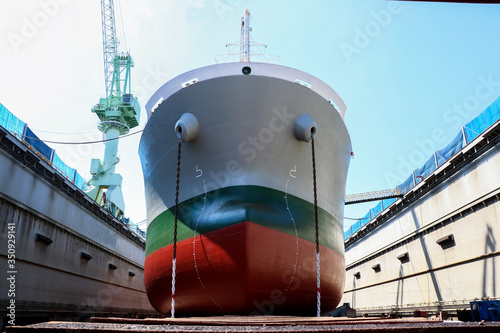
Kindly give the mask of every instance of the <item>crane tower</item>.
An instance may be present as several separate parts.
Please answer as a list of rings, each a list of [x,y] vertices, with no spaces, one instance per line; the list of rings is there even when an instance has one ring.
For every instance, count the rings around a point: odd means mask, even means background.
[[[100,99],[98,104],[92,108],[92,112],[96,114],[100,121],[98,128],[105,136],[105,150],[103,160],[97,159],[92,159],[90,172],[92,177],[88,183],[91,187],[87,194],[107,209],[116,217],[123,217],[124,203],[121,185],[122,181],[122,175],[115,173],[115,166],[119,161],[118,154],[118,139],[120,135],[127,134],[131,128],[138,126],[140,114],[140,106],[137,99],[131,92],[131,75],[130,70],[134,66],[132,58],[128,52],[118,53],[119,42],[116,35],[114,7],[113,0],[101,0],[102,31],[103,41],[104,66],[106,97]]]

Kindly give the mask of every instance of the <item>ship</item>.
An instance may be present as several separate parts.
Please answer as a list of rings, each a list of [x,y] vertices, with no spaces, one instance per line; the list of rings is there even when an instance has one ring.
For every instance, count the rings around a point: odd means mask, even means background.
[[[148,120],[141,138],[139,150],[144,179],[148,222],[144,281],[150,303],[159,313],[183,316],[231,315],[310,315],[329,312],[337,306],[342,297],[345,279],[343,216],[346,179],[352,152],[350,138],[344,120],[346,106],[338,94],[328,85],[314,76],[296,69],[272,63],[250,61],[249,10],[242,19],[240,53],[240,61],[215,64],[189,71],[168,81],[155,92],[147,104]]]

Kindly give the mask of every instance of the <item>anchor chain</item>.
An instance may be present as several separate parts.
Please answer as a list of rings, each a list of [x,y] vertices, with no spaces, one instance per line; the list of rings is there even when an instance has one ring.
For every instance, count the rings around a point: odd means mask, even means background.
[[[314,140],[313,136],[311,140],[312,154],[313,180],[314,203],[315,223],[316,250],[316,273],[317,281],[316,279],[317,303],[317,315],[319,318],[321,311],[320,309],[321,305],[321,299],[320,276],[320,264],[319,241],[319,231],[318,216],[317,193],[316,170],[315,151]]]
[[[176,186],[175,200],[174,219],[173,247],[172,272],[172,282],[171,305],[171,318],[175,318],[175,298],[176,266],[177,234],[178,211],[179,195],[180,172],[181,158],[181,141],[179,138],[178,149],[177,163]]]

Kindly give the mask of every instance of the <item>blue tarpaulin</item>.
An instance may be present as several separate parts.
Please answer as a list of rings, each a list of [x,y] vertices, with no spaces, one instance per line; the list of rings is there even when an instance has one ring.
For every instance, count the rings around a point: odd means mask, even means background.
[[[382,200],[383,206],[383,210],[387,209],[388,207],[394,203],[397,199],[395,198],[390,198],[392,199],[388,199]]]
[[[382,201],[380,201],[376,206],[369,210],[369,217],[372,219],[376,217],[376,216],[382,212]]]
[[[349,228],[348,230],[344,232],[344,240],[351,236],[351,231]]]
[[[16,135],[20,138],[23,136],[25,125],[25,123],[20,120],[16,117],[6,108],[0,103],[0,125],[10,132]]]
[[[385,199],[381,201],[373,208],[362,218],[356,221],[348,230],[344,231],[344,239],[346,239],[365,225],[369,222],[384,210],[394,203],[398,199],[394,198],[389,199]]]
[[[397,186],[400,192],[404,193],[408,192],[411,188],[415,186],[415,184],[413,174],[411,174],[403,183]]]
[[[360,229],[361,225],[360,226],[360,222],[358,219],[358,221],[354,223],[351,227],[352,234],[353,233],[354,233]]]
[[[464,143],[462,131],[460,131],[456,136],[447,146],[440,150],[436,151],[436,153],[438,161],[438,166],[443,164],[443,163],[454,155],[464,147]]]
[[[146,233],[140,229],[138,225],[134,223],[128,218],[124,218],[124,221],[127,226],[132,230],[141,235],[144,237],[146,236]]]
[[[23,139],[39,152],[41,154],[45,157],[47,158],[47,160],[51,161],[54,150],[47,145],[34,134],[29,127],[27,127]]]
[[[366,225],[370,220],[369,211],[363,218],[359,220],[360,224],[360,227]]]
[[[436,169],[436,167],[435,156],[433,155],[423,166],[415,170],[414,171],[415,179],[417,183],[417,184],[430,174],[430,173]]]
[[[490,106],[474,119],[470,122],[464,126],[467,140],[467,143],[471,141],[495,122],[500,119],[500,97],[498,97]]]
[[[66,165],[55,152],[55,151],[38,138],[29,127],[15,116],[6,108],[0,103],[0,125],[29,144],[49,161],[61,172],[76,185],[80,189],[85,190],[87,186],[85,180],[76,171],[76,170]]]
[[[84,192],[87,188],[87,186],[86,182],[82,176],[77,172],[76,171],[74,182],[75,185],[82,190],[84,190]]]
[[[71,168],[64,163],[59,157],[56,152],[55,154],[54,152],[53,162],[52,160],[53,165],[59,169],[59,171],[60,171],[66,175],[69,180],[74,181],[75,177],[75,169]]]

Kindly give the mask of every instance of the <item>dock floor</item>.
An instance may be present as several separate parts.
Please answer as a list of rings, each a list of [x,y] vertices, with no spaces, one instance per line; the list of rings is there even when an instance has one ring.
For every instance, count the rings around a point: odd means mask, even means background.
[[[105,318],[91,318],[91,322],[51,322],[22,326],[11,326],[6,328],[6,332],[104,332],[108,333],[139,332],[266,332],[274,331],[287,332],[348,332],[365,333],[400,332],[489,332],[500,332],[500,322],[487,322],[477,323],[452,321],[430,320],[423,318],[390,319],[380,318],[345,318],[323,317],[291,317],[269,316],[244,317],[234,316],[220,316],[222,317],[143,319]]]

